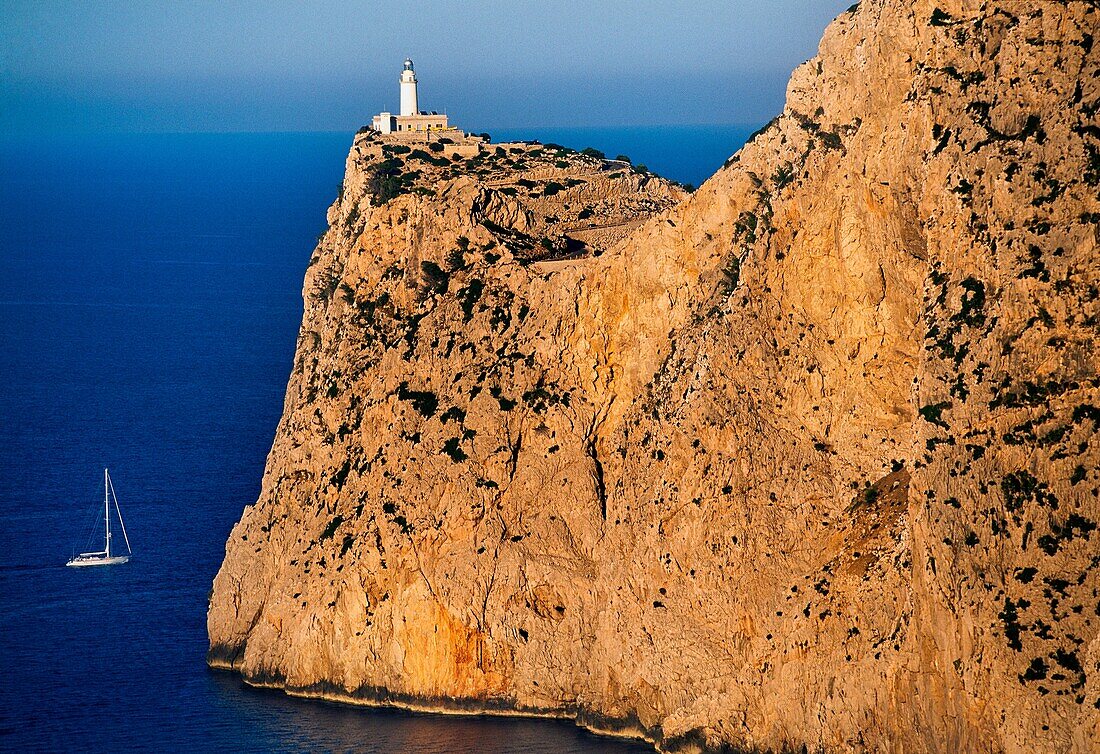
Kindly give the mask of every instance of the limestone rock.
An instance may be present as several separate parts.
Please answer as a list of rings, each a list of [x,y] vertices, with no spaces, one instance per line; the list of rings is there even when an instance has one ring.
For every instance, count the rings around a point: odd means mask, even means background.
[[[349,154],[346,180],[305,278],[306,306],[293,373],[259,498],[233,530],[209,606],[210,663],[295,693],[436,709],[522,711],[573,717],[586,726],[645,735],[666,750],[744,748],[903,752],[1093,752],[1100,737],[1100,384],[1096,339],[1100,302],[1100,76],[1094,44],[1100,13],[1091,1],[866,0],[828,27],[818,56],[794,72],[784,112],[694,194],[616,164],[534,146],[443,166],[404,156],[396,188],[380,165],[395,156],[362,137]]]

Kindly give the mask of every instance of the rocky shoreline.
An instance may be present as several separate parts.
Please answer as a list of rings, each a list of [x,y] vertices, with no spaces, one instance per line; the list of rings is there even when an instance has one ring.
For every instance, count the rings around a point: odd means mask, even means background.
[[[207,664],[212,670],[235,674],[249,686],[281,692],[293,697],[318,700],[361,707],[398,709],[411,712],[436,715],[515,717],[542,719],[567,720],[597,736],[650,743],[660,751],[681,751],[680,746],[662,750],[658,745],[660,734],[646,728],[636,719],[611,720],[578,708],[547,709],[525,708],[516,704],[515,700],[488,701],[446,697],[428,698],[397,694],[385,688],[368,687],[349,692],[324,683],[302,688],[286,686],[286,678],[277,674],[264,676],[243,676],[230,660],[223,658],[221,649],[212,649],[207,657]]]

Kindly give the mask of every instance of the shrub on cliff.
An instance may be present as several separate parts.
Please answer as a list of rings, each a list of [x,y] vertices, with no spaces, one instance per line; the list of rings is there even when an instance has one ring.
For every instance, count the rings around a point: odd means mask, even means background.
[[[430,294],[442,294],[447,292],[449,281],[449,273],[444,270],[435,262],[428,260],[421,263],[422,279],[422,286],[425,293]]]
[[[367,190],[372,195],[371,202],[372,206],[381,206],[390,200],[403,193],[403,184],[401,178],[403,163],[399,158],[392,158],[383,161],[378,165],[367,183]]]
[[[333,518],[322,532],[319,538],[319,541],[323,541],[330,538],[334,535],[337,528],[345,521],[341,515],[338,515]]]
[[[454,463],[459,463],[467,459],[468,455],[459,447],[460,439],[456,437],[447,440],[444,444],[441,452],[449,456]]]
[[[444,155],[436,157],[420,149],[415,149],[409,155],[409,159],[415,159],[423,161],[438,167],[448,167],[452,162]],[[457,159],[462,159],[456,154],[453,156]]]
[[[735,254],[721,271],[720,284],[723,292],[727,295],[731,294],[738,286],[740,275],[740,259]]]
[[[447,254],[445,261],[449,272],[453,272],[466,269],[469,266],[465,258],[465,254],[470,248],[470,242],[467,236],[459,236],[456,240],[456,247]]]
[[[457,247],[448,252],[445,259],[447,267],[450,272],[454,272],[464,269],[467,265],[465,258],[463,249]]]
[[[436,413],[439,402],[437,397],[432,391],[421,391],[410,389],[407,382],[401,382],[396,393],[399,400],[411,402],[416,411],[426,418],[431,418]]]

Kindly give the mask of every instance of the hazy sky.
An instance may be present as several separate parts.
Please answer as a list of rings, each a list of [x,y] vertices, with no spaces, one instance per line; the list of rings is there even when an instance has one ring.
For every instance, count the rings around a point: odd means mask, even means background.
[[[372,113],[398,105],[397,77],[406,54],[416,61],[422,108],[447,111],[458,125],[474,130],[508,127],[641,124],[752,123],[766,121],[780,109],[790,69],[815,54],[822,31],[853,0],[742,0],[679,2],[656,0],[445,0],[289,2],[282,0],[205,2],[0,0],[0,130],[349,130],[367,122]]]

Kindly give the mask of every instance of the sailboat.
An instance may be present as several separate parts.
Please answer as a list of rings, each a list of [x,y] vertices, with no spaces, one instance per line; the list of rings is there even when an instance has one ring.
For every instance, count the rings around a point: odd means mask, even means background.
[[[66,566],[77,567],[120,564],[128,562],[132,553],[113,486],[109,476],[108,469],[104,468],[104,507],[105,529],[105,545],[103,551],[87,552],[76,555],[67,562]],[[113,500],[126,545],[126,554],[112,554],[111,510],[110,501]]]

